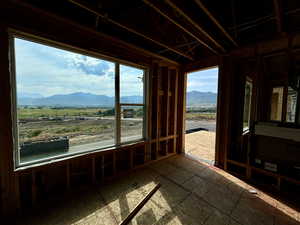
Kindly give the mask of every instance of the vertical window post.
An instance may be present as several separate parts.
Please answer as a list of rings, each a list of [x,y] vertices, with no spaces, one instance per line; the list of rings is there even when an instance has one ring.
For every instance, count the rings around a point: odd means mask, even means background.
[[[115,119],[116,123],[115,132],[115,141],[117,146],[120,145],[121,141],[121,117],[120,98],[120,65],[119,63],[115,63]]]

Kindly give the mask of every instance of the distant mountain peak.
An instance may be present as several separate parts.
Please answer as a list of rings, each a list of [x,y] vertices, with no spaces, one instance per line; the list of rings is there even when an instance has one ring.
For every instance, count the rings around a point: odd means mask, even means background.
[[[187,96],[186,94],[187,100],[187,106],[190,107],[195,107],[210,106],[214,105],[215,106],[217,102],[217,94],[212,92],[203,92],[192,90],[194,91],[187,92]]]

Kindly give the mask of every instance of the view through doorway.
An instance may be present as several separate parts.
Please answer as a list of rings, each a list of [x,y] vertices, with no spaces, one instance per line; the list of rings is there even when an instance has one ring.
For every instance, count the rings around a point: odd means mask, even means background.
[[[204,162],[213,165],[215,160],[216,115],[217,109],[218,71],[218,67],[215,67],[190,73],[187,74],[186,104],[186,120],[185,153],[196,159]]]

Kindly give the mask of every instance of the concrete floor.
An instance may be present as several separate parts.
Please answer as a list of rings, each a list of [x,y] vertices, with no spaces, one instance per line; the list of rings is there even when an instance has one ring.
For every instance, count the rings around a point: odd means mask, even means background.
[[[194,158],[198,160],[202,161],[211,165],[213,165],[215,160],[215,132],[209,131],[199,131],[194,133],[186,134],[185,137],[185,153],[192,156]]]
[[[47,207],[41,206],[36,209],[33,214],[21,217],[18,224],[27,225],[67,225],[71,224],[100,225],[118,225],[140,201],[150,192],[157,182],[161,183],[161,187],[132,221],[131,225],[149,225],[153,224],[186,225],[268,225],[293,225],[300,224],[300,217],[299,212],[285,205],[277,200],[258,190],[256,195],[250,193],[254,188],[240,180],[217,168],[194,161],[183,156],[175,156],[168,159],[157,162],[138,170],[132,172],[108,184],[95,187],[82,187],[61,197],[52,198]]]

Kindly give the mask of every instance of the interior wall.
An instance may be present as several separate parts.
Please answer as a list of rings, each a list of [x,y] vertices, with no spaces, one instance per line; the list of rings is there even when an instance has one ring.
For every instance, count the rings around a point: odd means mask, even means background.
[[[99,183],[114,179],[132,169],[136,169],[145,164],[168,157],[182,151],[182,133],[183,119],[182,104],[184,104],[182,85],[183,72],[177,63],[126,43],[120,40],[104,35],[89,28],[85,28],[71,22],[35,9],[8,6],[1,9],[0,36],[0,93],[2,105],[0,111],[0,179],[1,190],[0,197],[0,210],[3,215],[9,215],[32,207],[45,200],[49,196],[61,193],[82,184]],[[141,142],[124,146],[114,149],[98,151],[77,156],[59,159],[50,163],[41,164],[15,170],[13,160],[14,142],[12,121],[11,100],[10,65],[9,28],[45,39],[45,44],[48,40],[55,41],[63,46],[82,49],[88,53],[94,54],[99,57],[104,56],[112,59],[116,58],[122,61],[146,66],[148,70],[147,140]]]
[[[298,142],[292,141],[292,134],[289,140],[273,137],[267,137],[260,135],[256,135],[255,131],[257,122],[270,122],[271,100],[272,87],[288,85],[288,75],[293,64],[298,62],[293,59],[298,56],[299,40],[299,35],[293,34],[260,43],[233,51],[229,55],[222,58],[221,68],[222,78],[227,80],[221,81],[220,110],[223,118],[219,129],[221,137],[219,135],[219,148],[223,149],[220,157],[224,159],[224,169],[245,178],[259,183],[263,180],[268,181],[266,185],[274,186],[278,189],[282,189],[289,184],[300,185],[299,178],[294,170],[294,175],[287,172],[283,174],[284,167],[279,160],[275,160],[271,157],[263,159],[267,162],[276,163],[278,169],[273,172],[264,168],[263,165],[259,168],[254,165],[253,161],[256,156],[261,156],[267,152],[280,152],[282,160],[292,153],[297,159],[296,149],[300,150],[300,146]],[[251,79],[253,85],[251,102],[250,123],[250,130],[246,132],[243,129],[243,118],[245,85],[246,79]],[[296,161],[290,161],[290,165],[296,165]],[[286,152],[281,150],[286,148]],[[297,132],[297,128],[293,131]]]

